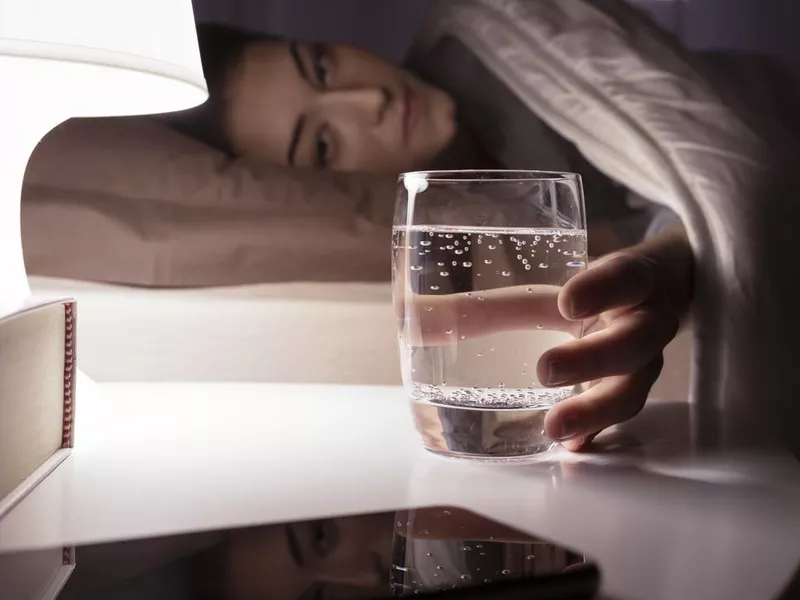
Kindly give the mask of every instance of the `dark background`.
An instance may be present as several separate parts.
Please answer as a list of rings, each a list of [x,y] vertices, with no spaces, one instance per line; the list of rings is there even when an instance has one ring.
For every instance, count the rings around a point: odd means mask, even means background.
[[[235,24],[282,36],[328,41],[345,41],[364,46],[395,61],[401,58],[430,0],[194,0],[197,20]],[[675,32],[692,48],[706,50],[731,50],[800,56],[800,16],[800,0],[629,0],[649,11],[666,28]]]

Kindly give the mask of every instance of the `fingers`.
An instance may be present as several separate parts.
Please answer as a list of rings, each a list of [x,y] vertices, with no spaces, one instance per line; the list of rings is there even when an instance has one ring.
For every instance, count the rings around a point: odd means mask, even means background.
[[[566,449],[572,452],[578,452],[590,446],[594,438],[601,432],[597,432],[585,437],[579,437],[563,441],[562,444]]]
[[[569,342],[548,351],[542,355],[537,366],[539,380],[546,386],[565,386],[634,372],[646,366],[669,342],[677,332],[679,323],[674,313],[657,305],[646,305],[640,308],[618,316],[607,328],[577,340]]]
[[[513,330],[555,330],[567,332],[577,337],[580,332],[580,324],[564,319],[558,308],[559,287],[544,285],[532,285],[436,296],[412,294],[399,298],[396,304],[396,312],[403,320],[403,333],[407,343],[413,346],[429,346],[450,344],[460,340]]]
[[[655,284],[655,267],[648,258],[632,252],[624,252],[592,264],[588,270],[575,276],[566,283],[559,297],[559,310],[568,319],[582,319],[616,308],[629,308],[645,302],[653,293]]]
[[[545,419],[545,432],[552,439],[560,441],[576,440],[576,444],[572,444],[573,449],[582,445],[583,438],[612,425],[630,419],[640,411],[644,404],[650,389],[657,379],[663,365],[663,357],[659,355],[644,368],[631,375],[607,378],[583,393],[555,405],[548,413]]]

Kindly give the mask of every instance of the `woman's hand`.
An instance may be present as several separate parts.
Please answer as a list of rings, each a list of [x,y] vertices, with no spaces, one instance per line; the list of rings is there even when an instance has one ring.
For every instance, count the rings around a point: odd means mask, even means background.
[[[588,383],[586,391],[554,406],[545,419],[545,432],[572,450],[579,450],[602,429],[633,417],[640,411],[661,370],[663,349],[674,337],[691,301],[693,274],[692,252],[684,228],[679,225],[643,243],[607,256],[592,263],[588,270],[573,277],[563,288],[547,285],[520,286],[439,296],[402,294],[403,285],[395,292],[395,306],[406,343],[416,347],[453,344],[452,332],[472,338],[500,332],[540,328],[568,333],[577,338],[583,323],[585,336],[551,349],[542,355],[537,366],[538,380],[545,386],[563,386]]]
[[[588,270],[572,278],[562,289],[558,298],[558,308],[563,317],[572,321],[585,321],[587,336],[549,350],[541,357],[538,366],[539,379],[547,386],[563,386],[589,382],[587,391],[553,406],[545,420],[545,431],[551,438],[561,441],[571,450],[581,449],[602,429],[635,416],[641,409],[662,368],[664,348],[674,337],[691,301],[693,273],[692,253],[683,226],[676,226],[651,240],[603,258],[591,264]]]

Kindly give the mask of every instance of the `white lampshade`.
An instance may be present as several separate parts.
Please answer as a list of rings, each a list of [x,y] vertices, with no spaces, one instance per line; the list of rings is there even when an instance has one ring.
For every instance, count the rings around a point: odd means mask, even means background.
[[[191,0],[0,0],[0,314],[20,303],[29,293],[22,252],[20,230],[20,194],[25,167],[35,146],[48,131],[66,119],[77,116],[107,116],[158,113],[190,108],[204,102],[207,94],[198,47]]]

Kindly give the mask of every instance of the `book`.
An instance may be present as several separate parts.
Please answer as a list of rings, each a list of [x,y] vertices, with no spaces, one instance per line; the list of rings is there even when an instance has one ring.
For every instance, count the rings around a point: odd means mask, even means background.
[[[0,521],[67,457],[74,444],[76,361],[76,304],[73,299],[42,302],[29,302],[14,312],[0,315]],[[15,555],[0,555],[0,589],[22,600],[48,600],[56,598],[74,566],[74,551],[69,547],[26,552]]]

